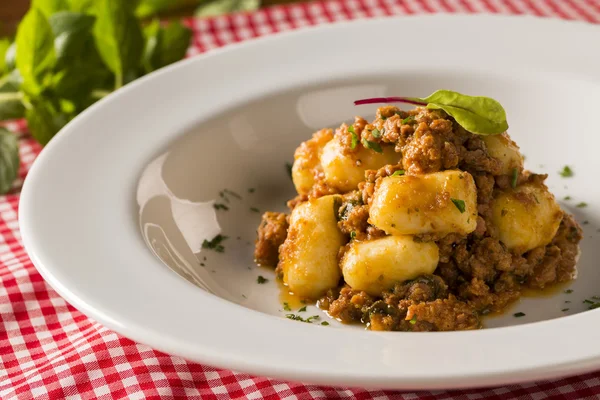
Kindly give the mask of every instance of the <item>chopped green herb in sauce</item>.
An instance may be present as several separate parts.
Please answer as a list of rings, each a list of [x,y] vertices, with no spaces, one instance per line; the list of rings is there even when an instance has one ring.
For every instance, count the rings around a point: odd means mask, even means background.
[[[308,307],[304,306],[297,311],[299,312],[306,312],[307,308]]]
[[[227,205],[219,203],[216,203],[212,206],[217,210],[221,210],[221,209],[226,211],[230,209],[229,208]]]
[[[573,293],[573,290],[572,289],[568,289],[564,291],[565,294],[569,294]]]
[[[305,319],[298,315],[294,314],[286,314],[286,318],[293,320],[307,323],[311,323],[316,320],[317,320],[321,317],[317,316],[319,315],[311,316]]]
[[[286,301],[285,303],[284,301],[283,306],[284,311],[291,311],[291,309],[288,303]]]
[[[223,245],[221,243],[229,237],[220,234],[216,236],[210,241],[206,240],[203,241],[202,246],[203,249],[208,249],[213,250],[220,253],[223,253],[225,249]]]
[[[376,138],[382,137],[381,136],[381,132],[377,129],[373,129],[371,132],[372,136]]]
[[[255,188],[249,188],[248,191],[250,193],[254,193],[255,192]]]
[[[518,168],[514,168],[512,171],[511,186],[512,188],[516,188],[517,186],[519,174]]]
[[[566,312],[570,310],[569,308],[566,308],[561,310],[562,312]]]
[[[568,166],[564,166],[564,168],[559,172],[560,176],[564,178],[571,177],[575,174],[573,173],[572,169]]]
[[[259,284],[263,284],[269,281],[267,280],[269,279],[262,277],[264,276],[259,275],[257,278],[257,283]]]
[[[400,176],[405,175],[405,170],[398,170],[394,172],[391,176]]]
[[[408,124],[410,122],[414,121],[414,116],[410,116],[405,118],[401,121],[401,124]]]
[[[348,128],[348,132],[350,132],[352,137],[351,140],[351,149],[355,149],[357,145],[359,140],[358,136],[355,131],[353,125],[350,125]]]
[[[236,198],[239,200],[243,199],[242,198],[239,194],[233,191],[228,189],[224,189],[223,192]]]
[[[363,139],[362,142],[363,146],[368,149],[372,150],[378,153],[383,153],[382,149],[379,143],[370,141],[365,139]]]
[[[463,200],[451,198],[451,200],[458,210],[462,213],[466,212],[465,211],[465,203]]]
[[[576,207],[578,208],[582,208],[587,207],[588,204],[585,202],[581,202],[577,204]]]
[[[350,234],[350,238],[351,240],[355,238],[356,236],[356,232],[352,231]]]
[[[415,325],[417,321],[417,319],[416,315],[413,315],[412,319],[408,322],[410,322],[410,324]]]
[[[526,314],[522,312],[518,312],[518,313],[513,314],[514,317],[519,318],[525,316]]]
[[[257,213],[258,213],[261,211],[257,208],[255,207],[250,207],[250,211]]]

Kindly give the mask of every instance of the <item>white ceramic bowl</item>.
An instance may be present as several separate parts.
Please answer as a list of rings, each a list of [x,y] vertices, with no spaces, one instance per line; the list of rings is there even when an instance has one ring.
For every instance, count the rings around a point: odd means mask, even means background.
[[[204,363],[262,375],[325,384],[404,389],[432,389],[496,385],[575,374],[600,367],[600,347],[597,340],[600,310],[588,311],[583,299],[600,294],[598,230],[600,226],[600,201],[597,114],[600,104],[600,55],[586,49],[589,44],[600,43],[600,29],[592,25],[519,17],[478,16],[411,17],[356,21],[283,34],[228,47],[180,63],[145,77],[99,102],[67,126],[42,152],[25,182],[20,208],[20,223],[25,245],[40,274],[68,301],[89,316],[128,337],[161,350]],[[296,146],[318,128],[335,125],[358,114],[371,117],[376,106],[353,107],[352,101],[363,97],[393,95],[426,96],[439,87],[497,98],[507,109],[511,134],[524,151],[528,169],[549,173],[549,186],[559,199],[569,194],[573,200],[561,204],[581,221],[587,220],[577,280],[570,295],[556,290],[551,297],[523,299],[508,315],[486,321],[488,329],[465,332],[431,333],[377,333],[333,323],[329,327],[286,320],[272,272],[252,265],[252,244],[260,215],[250,209],[281,210],[294,191],[285,168]],[[202,241],[219,232],[228,236],[223,254],[201,248]],[[228,211],[214,211],[212,201],[223,202],[218,193],[227,188],[241,194],[242,200],[229,196]],[[575,170],[575,177],[563,180],[557,173],[566,164]],[[325,316],[312,306],[305,315]],[[270,280],[265,285],[256,283],[259,274]],[[590,204],[586,209],[573,206],[582,200]],[[527,314],[522,318],[511,317],[518,310]],[[182,280],[167,264],[187,278]]]

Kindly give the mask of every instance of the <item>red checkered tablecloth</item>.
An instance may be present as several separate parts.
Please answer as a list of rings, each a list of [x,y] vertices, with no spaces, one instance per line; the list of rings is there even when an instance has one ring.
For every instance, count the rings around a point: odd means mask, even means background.
[[[549,382],[542,382],[489,389],[415,393],[323,387],[282,381],[219,369],[170,356],[122,337],[88,318],[71,306],[46,284],[29,259],[22,246],[17,217],[21,179],[10,194],[0,197],[0,319],[0,399],[149,399],[162,398],[227,399],[231,398],[268,399],[502,399],[600,399],[600,372]],[[254,37],[316,24],[386,15],[404,15],[428,13],[473,13],[528,14],[547,17],[581,20],[593,23],[600,23],[600,0],[331,0],[281,7],[274,7],[248,14],[239,14],[204,20],[187,20],[195,33],[190,55]],[[20,177],[24,179],[40,148],[27,134],[23,122],[14,122],[7,125],[21,136],[20,149],[22,163]]]

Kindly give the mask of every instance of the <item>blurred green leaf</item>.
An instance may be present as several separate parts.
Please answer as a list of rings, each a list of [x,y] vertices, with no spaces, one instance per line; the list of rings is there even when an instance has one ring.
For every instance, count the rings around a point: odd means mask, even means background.
[[[6,52],[4,56],[4,60],[5,70],[9,72],[15,69],[16,67],[16,44],[14,41],[9,47]]]
[[[0,74],[2,74],[8,72],[8,68],[6,66],[6,54],[11,45],[11,43],[9,39],[3,38],[5,39],[0,39]]]
[[[44,14],[47,18],[56,12],[65,11],[69,10],[69,3],[65,0],[33,0],[31,4],[31,8],[36,8]]]
[[[69,2],[69,8],[71,11],[84,13],[88,13],[88,14],[93,12],[95,0],[68,0]]]
[[[0,127],[0,194],[6,194],[12,187],[12,185],[18,174],[20,162],[18,147],[18,139],[16,135],[5,129]]]
[[[50,24],[44,15],[37,8],[32,8],[26,15],[18,27],[16,39],[17,52],[16,57],[16,65],[23,79],[23,87],[28,93],[36,94],[41,92],[45,74],[49,71],[55,61],[54,38]]]
[[[95,17],[81,13],[64,11],[54,14],[48,19],[55,37],[54,43],[55,47],[57,62],[55,67],[59,68],[80,57],[86,43],[91,35],[91,31],[95,21]]]
[[[184,57],[190,44],[192,34],[191,30],[179,22],[173,22],[162,28],[159,22],[155,20],[144,29],[144,33],[146,38],[146,45],[143,60],[143,66],[146,73],[156,70],[180,60]]]
[[[125,5],[124,0],[97,0],[96,7],[97,20],[94,29],[94,35],[99,52],[104,62],[115,75],[116,79],[115,86],[117,88],[123,85],[125,77],[131,75],[139,66],[144,48],[144,40],[139,23],[127,5]]]
[[[47,144],[54,136],[69,120],[69,116],[64,113],[60,110],[60,103],[55,99],[43,98],[31,99],[31,107],[26,109],[26,117],[29,129],[32,135],[37,141],[43,145]]]
[[[22,100],[22,95],[19,91],[19,87],[18,80],[14,77],[14,73],[10,74],[7,74],[0,78],[0,120],[23,118],[25,110],[21,100]]]
[[[166,11],[182,8],[189,6],[194,6],[198,4],[201,0],[141,0],[136,10],[136,15],[141,18],[146,18],[157,14]]]
[[[207,17],[220,15],[234,12],[245,11],[250,11],[258,9],[260,6],[260,0],[213,0],[199,6],[196,12],[196,16],[201,17]]]

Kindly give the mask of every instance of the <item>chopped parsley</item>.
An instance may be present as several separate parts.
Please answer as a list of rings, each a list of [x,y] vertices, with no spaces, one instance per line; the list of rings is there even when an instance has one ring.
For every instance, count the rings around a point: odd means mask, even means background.
[[[219,203],[216,203],[212,206],[217,210],[221,210],[221,209],[226,211],[230,209],[229,208],[227,205]]]
[[[306,312],[307,308],[308,307],[304,306],[297,311],[299,312]]]
[[[205,263],[201,262],[200,265],[201,267],[205,267]]]
[[[305,319],[298,315],[294,314],[286,314],[286,318],[293,320],[307,323],[311,323],[314,321],[319,319],[320,317],[317,315],[311,316]]]
[[[405,175],[405,170],[398,170],[394,172],[391,176],[400,176]]]
[[[381,136],[381,132],[377,129],[373,129],[371,132],[372,136],[376,138],[382,137]]]
[[[401,121],[401,124],[408,124],[410,122],[414,121],[414,116],[409,116],[405,118]]]
[[[250,193],[254,193],[255,192],[255,188],[249,188],[248,191]]]
[[[286,170],[288,174],[289,177],[292,178],[292,164],[288,162],[285,163]]]
[[[587,225],[590,223],[588,222],[590,221],[586,220],[584,222],[583,220],[583,225]]]
[[[330,325],[327,321],[323,321],[322,323],[321,321],[321,325],[325,326],[329,326]]]
[[[465,211],[465,203],[463,200],[451,198],[451,200],[458,210],[462,213],[466,212]]]
[[[566,312],[570,310],[569,308],[566,308],[561,310],[562,312]]]
[[[408,322],[410,322],[410,324],[415,325],[417,321],[416,315],[413,315],[412,319]]]
[[[257,213],[258,213],[261,211],[257,208],[255,207],[250,207],[250,211]]]
[[[247,299],[247,296],[243,294],[241,296],[245,299]]]
[[[582,208],[587,207],[588,204],[585,202],[581,202],[577,204],[576,207],[578,208]]]
[[[353,125],[350,125],[348,128],[348,132],[350,132],[352,136],[351,141],[351,149],[355,149],[358,143],[358,136],[356,133]]]
[[[257,283],[259,284],[263,284],[269,281],[267,280],[269,279],[262,277],[264,276],[260,275],[257,278]]]
[[[513,314],[514,317],[519,318],[525,316],[526,314],[522,312],[518,312],[518,313]]]
[[[203,241],[202,246],[203,249],[208,249],[213,250],[220,253],[223,253],[225,249],[223,245],[222,246],[222,242],[228,238],[227,236],[224,236],[220,234],[216,236],[210,241],[206,240]]]
[[[239,200],[243,199],[242,198],[240,195],[233,191],[228,189],[224,189],[223,192],[236,198]]]
[[[350,238],[351,240],[355,238],[356,236],[356,232],[354,231],[353,230],[350,234]]]
[[[372,150],[378,153],[383,153],[383,151],[379,143],[370,141],[365,139],[363,139],[362,142],[363,146],[368,149]]]
[[[564,200],[571,200],[572,199],[571,196],[566,196],[565,195]]]
[[[575,174],[573,173],[572,169],[568,166],[564,166],[564,168],[559,172],[560,176],[564,178],[571,177]]]
[[[572,289],[568,289],[564,291],[565,294],[569,294],[573,293],[573,290]]]
[[[511,185],[512,188],[516,188],[518,180],[519,175],[518,168],[513,168],[512,172]]]
[[[288,303],[286,301],[285,303],[284,301],[283,306],[284,311],[291,311],[291,309]]]
[[[594,304],[594,301],[587,299],[586,298],[583,302],[583,303],[588,304]]]

